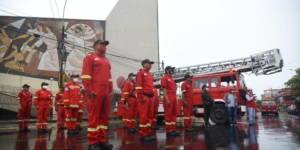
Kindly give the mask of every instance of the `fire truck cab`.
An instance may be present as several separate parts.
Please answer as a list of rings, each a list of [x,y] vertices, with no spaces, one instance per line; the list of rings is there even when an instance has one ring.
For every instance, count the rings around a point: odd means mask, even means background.
[[[204,114],[204,111],[203,104],[201,96],[202,92],[202,88],[200,88],[204,85],[205,85],[209,86],[208,91],[211,96],[215,101],[210,117],[212,121],[218,124],[223,124],[227,122],[228,120],[228,112],[224,99],[223,99],[225,94],[229,93],[229,90],[232,89],[237,97],[238,99],[238,114],[242,115],[243,116],[244,115],[246,110],[245,101],[246,86],[243,75],[237,72],[230,72],[226,73],[212,74],[208,75],[194,76],[193,80],[194,96],[194,115],[196,116],[200,116]]]

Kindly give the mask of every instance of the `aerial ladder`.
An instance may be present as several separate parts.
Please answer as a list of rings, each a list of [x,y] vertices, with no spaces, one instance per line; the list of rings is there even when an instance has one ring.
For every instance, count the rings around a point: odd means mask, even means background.
[[[184,81],[184,76],[188,73],[194,76],[192,84],[194,87],[193,91],[194,95],[193,108],[193,113],[195,117],[200,116],[204,114],[204,112],[201,95],[202,91],[201,86],[205,84],[212,84],[211,77],[218,78],[218,82],[213,84],[218,84],[217,88],[209,88],[209,91],[214,100],[215,105],[213,107],[210,115],[210,119],[214,122],[218,124],[225,124],[228,120],[228,114],[226,106],[226,103],[223,99],[224,94],[228,93],[229,89],[234,90],[237,96],[238,100],[237,113],[243,116],[246,110],[246,100],[245,96],[246,92],[246,87],[242,85],[241,81],[236,79],[240,78],[240,74],[243,73],[250,72],[256,75],[269,75],[283,71],[282,70],[283,64],[283,60],[279,49],[274,49],[266,51],[260,53],[254,54],[249,57],[217,62],[175,68],[174,73],[172,76],[175,82],[178,83]],[[160,85],[160,81],[164,75],[164,71],[158,71],[152,73],[155,85]],[[179,101],[177,103],[178,116],[182,115],[182,102],[179,97]],[[159,116],[164,116],[164,112],[162,102],[160,102],[159,111]],[[230,76],[229,80],[226,80],[228,86],[221,85],[222,78]],[[207,83],[199,83],[201,78],[203,79],[207,79]],[[237,85],[230,85],[230,82]]]
[[[175,82],[179,82],[184,80],[184,76],[187,72],[188,73],[194,76],[197,76],[211,74],[222,73],[232,71],[237,71],[242,73],[245,72],[251,72],[256,75],[268,75],[280,72],[282,71],[283,64],[283,60],[279,49],[273,49],[271,50],[265,51],[260,53],[254,54],[249,57],[230,60],[203,64],[175,68],[174,73],[172,76],[173,77]],[[154,81],[158,82],[164,75],[164,71],[158,71],[156,72],[152,72],[153,77]]]

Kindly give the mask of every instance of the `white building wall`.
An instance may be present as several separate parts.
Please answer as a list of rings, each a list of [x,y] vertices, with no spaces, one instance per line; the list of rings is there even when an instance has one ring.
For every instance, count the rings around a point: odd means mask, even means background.
[[[112,73],[114,84],[114,89],[119,90],[116,85],[116,81],[119,76],[123,76],[127,79],[127,75],[131,72],[136,73],[142,68],[140,61],[147,58],[156,62],[153,66],[152,71],[157,71],[159,67],[159,60],[158,25],[158,15],[157,0],[119,0],[119,1],[109,15],[106,20],[106,35],[105,39],[109,41],[110,43],[107,49],[107,57],[110,61],[112,65]],[[122,58],[109,55],[110,54],[118,55],[118,56],[122,55]],[[129,60],[129,58],[138,59],[136,60]]]

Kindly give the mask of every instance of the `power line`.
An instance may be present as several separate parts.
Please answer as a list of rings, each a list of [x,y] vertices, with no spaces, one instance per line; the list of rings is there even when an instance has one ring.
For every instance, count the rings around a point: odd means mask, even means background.
[[[300,58],[295,60],[294,60],[283,65],[285,65],[285,66],[294,62],[300,60]]]
[[[29,14],[22,12],[12,8],[5,6],[1,4],[0,5],[2,6],[10,9],[20,13],[25,14],[29,16],[31,16]]]
[[[50,5],[53,17],[54,19],[55,17],[52,6],[51,1],[52,0],[49,0]]]
[[[58,14],[58,15],[60,19],[60,15],[57,3],[57,1],[55,0],[55,2]]]

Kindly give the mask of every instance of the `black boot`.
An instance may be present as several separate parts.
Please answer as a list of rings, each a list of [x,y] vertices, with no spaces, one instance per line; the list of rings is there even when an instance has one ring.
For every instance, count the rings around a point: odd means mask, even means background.
[[[134,129],[128,129],[128,133],[135,133],[137,131]]]
[[[113,145],[105,142],[101,143],[99,143],[99,147],[102,149],[112,149],[113,147]]]
[[[42,129],[38,129],[38,133],[44,133]]]
[[[98,144],[92,144],[94,145],[89,145],[89,146],[88,150],[100,150],[100,148]]]
[[[155,141],[156,139],[156,138],[150,135],[147,135],[148,139],[149,137],[151,141]]]

